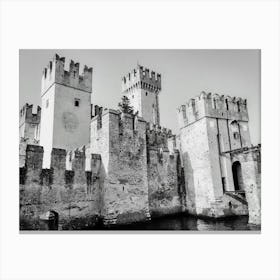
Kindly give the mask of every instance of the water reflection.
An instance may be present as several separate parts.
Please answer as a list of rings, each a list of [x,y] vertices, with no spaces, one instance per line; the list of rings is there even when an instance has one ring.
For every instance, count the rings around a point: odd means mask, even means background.
[[[155,218],[148,222],[142,223],[137,223],[126,225],[118,226],[114,226],[105,229],[114,230],[181,230],[204,231],[235,231],[260,230],[259,226],[248,225],[248,216],[232,217],[218,220],[197,218],[192,216],[168,216],[170,217]],[[89,230],[103,230],[106,228],[100,227],[96,228],[86,228]]]

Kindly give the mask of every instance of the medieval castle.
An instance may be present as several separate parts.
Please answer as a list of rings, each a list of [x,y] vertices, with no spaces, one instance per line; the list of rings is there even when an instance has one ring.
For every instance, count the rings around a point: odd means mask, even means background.
[[[118,110],[104,108],[91,104],[92,82],[92,68],[84,67],[82,75],[80,75],[79,63],[70,62],[69,71],[64,70],[65,58],[55,55],[43,72],[41,87],[41,105],[35,113],[31,105],[26,104],[20,111],[20,229],[40,229],[40,220],[47,220],[54,216],[58,219],[58,229],[82,229],[93,226],[100,221],[105,225],[129,223],[148,220],[153,217],[186,212],[193,215],[215,218],[237,215],[249,215],[249,223],[260,224],[260,146],[251,146],[249,131],[247,103],[245,99],[202,92],[178,109],[179,135],[174,135],[171,130],[161,127],[160,122],[159,96],[161,89],[161,75],[139,65],[122,79],[122,94],[123,98]]]

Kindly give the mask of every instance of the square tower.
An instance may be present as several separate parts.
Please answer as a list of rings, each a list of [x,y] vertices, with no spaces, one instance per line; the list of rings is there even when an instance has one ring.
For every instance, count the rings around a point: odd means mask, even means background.
[[[146,121],[160,126],[159,100],[158,100],[161,89],[161,74],[157,74],[153,71],[151,71],[147,68],[144,68],[138,64],[136,68],[122,79],[122,94],[128,97],[130,101],[130,103],[134,110],[134,112],[138,112],[139,116],[143,118]]]
[[[208,93],[202,92],[200,96],[190,100],[186,105],[182,105],[179,109],[178,115],[179,121],[181,150],[184,168],[187,191],[187,205],[189,212],[200,215],[209,216],[219,216],[215,210],[218,203],[222,201],[225,193],[236,191],[233,171],[234,165],[234,161],[231,155],[231,151],[242,150],[251,146],[248,122],[247,102],[243,99]],[[244,190],[244,186],[240,183],[239,190]]]
[[[44,148],[44,160],[43,164],[46,169],[50,164],[50,156],[52,148],[71,150],[78,148],[89,143],[90,136],[91,103],[92,81],[92,69],[85,66],[82,75],[79,75],[79,63],[70,62],[69,71],[64,70],[65,58],[60,57],[56,54],[53,59],[43,71],[41,91],[42,107],[41,134],[40,143]]]

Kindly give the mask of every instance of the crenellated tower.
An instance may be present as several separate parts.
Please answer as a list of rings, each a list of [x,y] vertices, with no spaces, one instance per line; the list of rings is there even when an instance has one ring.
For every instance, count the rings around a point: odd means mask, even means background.
[[[244,191],[244,186],[239,169],[236,173],[232,153],[238,151],[242,151],[251,147],[248,119],[247,101],[245,99],[203,92],[197,97],[189,100],[187,104],[181,105],[178,111],[178,118],[180,130],[180,138],[182,158],[185,171],[185,178],[187,189],[187,203],[189,212],[207,216],[216,216],[221,215],[214,211],[217,203],[221,202],[225,193],[234,192],[240,192]],[[210,214],[209,209],[212,209]]]
[[[44,167],[49,167],[50,163],[50,154],[53,148],[73,150],[89,143],[90,136],[91,103],[92,81],[92,69],[85,66],[81,75],[79,73],[79,64],[71,60],[69,67],[69,71],[65,71],[65,58],[56,54],[53,59],[43,71],[41,88],[42,108],[42,127],[40,143],[44,148]]]
[[[140,117],[142,117],[146,121],[160,126],[159,98],[159,93],[161,90],[161,74],[157,74],[153,71],[151,71],[147,68],[144,69],[141,65],[137,65],[136,69],[129,73],[124,77],[122,79],[122,94],[128,96],[130,103],[133,107],[135,112],[139,111],[138,112]]]

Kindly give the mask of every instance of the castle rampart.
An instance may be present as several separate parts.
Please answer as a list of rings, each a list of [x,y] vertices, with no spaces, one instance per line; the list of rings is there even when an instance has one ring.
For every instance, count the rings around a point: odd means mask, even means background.
[[[33,109],[33,104],[29,104],[27,103],[21,108],[20,113],[20,125],[25,122],[31,123],[38,124],[40,123],[41,115],[41,107],[39,106],[38,105],[35,112]]]
[[[80,69],[80,65],[71,60],[69,66],[69,71],[65,71],[65,58],[55,54],[53,60],[49,62],[48,66],[43,70],[42,79],[42,84],[41,95],[44,95],[47,90],[55,83],[71,87],[84,91],[91,93],[92,91],[92,68],[89,68],[85,65],[83,69],[83,73],[80,75],[79,73]]]
[[[102,210],[105,223],[125,223],[143,220],[150,218],[148,200],[147,165],[146,136],[146,122],[136,116],[109,109],[104,109],[101,114],[94,117],[91,123],[91,146],[92,152],[101,154],[102,160],[104,167],[104,187],[103,191],[104,195],[103,201],[104,205]]]
[[[179,178],[181,174],[178,173],[178,168],[179,152],[176,148],[175,137],[170,129],[168,129],[149,123],[147,125],[147,164],[148,176],[149,198],[149,203],[150,211],[152,216],[158,216],[183,212],[182,196],[183,196],[181,185],[183,181]]]
[[[101,166],[101,160],[100,155],[92,155],[91,163],[92,171],[85,171],[85,157],[79,152],[75,153],[76,158],[73,163],[72,170],[66,170],[66,151],[62,149],[53,149],[51,155],[51,169],[42,169],[43,153],[43,146],[27,145],[26,152],[26,158],[24,166],[21,168],[20,203],[21,229],[40,229],[40,216],[44,215],[47,211],[55,211],[59,217],[59,227],[62,229],[80,229],[86,226],[93,226],[100,216],[101,200],[101,191],[99,179],[99,175]],[[90,181],[87,173],[94,174],[94,178],[90,175]]]

